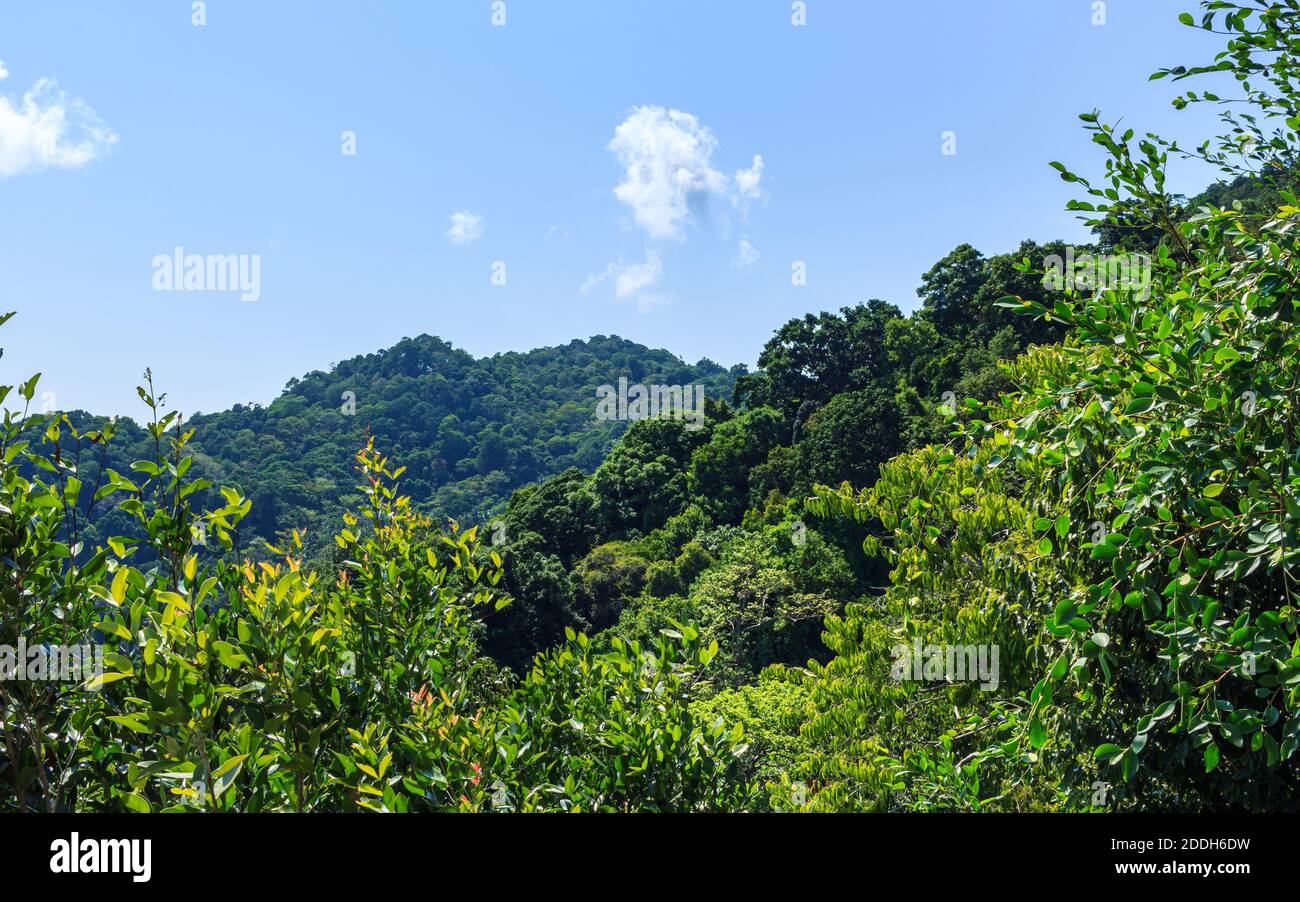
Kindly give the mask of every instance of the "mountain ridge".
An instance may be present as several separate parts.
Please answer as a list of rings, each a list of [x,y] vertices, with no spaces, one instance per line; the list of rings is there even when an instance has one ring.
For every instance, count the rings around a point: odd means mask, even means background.
[[[254,503],[254,514],[246,523],[255,538],[270,540],[292,527],[321,531],[360,497],[354,493],[353,454],[368,438],[407,467],[402,486],[419,508],[439,516],[481,522],[503,507],[513,490],[574,468],[591,473],[629,423],[597,419],[597,387],[620,380],[702,385],[711,401],[730,397],[736,378],[749,372],[743,364],[727,369],[706,358],[692,365],[666,349],[652,348],[615,335],[596,335],[563,344],[477,357],[441,338],[425,333],[290,379],[278,397],[265,405],[237,403],[222,411],[195,414],[185,422],[197,430],[193,444],[196,472],[218,483],[235,483]],[[148,432],[131,417],[118,417],[118,438],[103,465],[124,472],[147,451]],[[79,410],[67,414],[79,431],[96,428],[109,419]],[[91,461],[88,476],[93,480],[99,463]]]

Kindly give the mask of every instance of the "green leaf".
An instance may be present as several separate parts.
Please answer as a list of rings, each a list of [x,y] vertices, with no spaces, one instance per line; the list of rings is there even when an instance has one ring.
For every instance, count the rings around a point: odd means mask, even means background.
[[[129,567],[119,567],[112,581],[110,590],[113,601],[119,605],[124,601]]]
[[[1126,782],[1131,781],[1138,768],[1138,757],[1131,748],[1124,752],[1121,761],[1121,770],[1123,778]]]
[[[247,755],[238,755],[226,760],[219,769],[212,774],[213,782],[212,791],[214,798],[218,798],[231,786],[241,770]]]
[[[1220,760],[1220,751],[1217,745],[1212,742],[1205,747],[1203,756],[1206,774],[1216,770]]]
[[[1118,550],[1117,546],[1103,542],[1094,546],[1091,551],[1090,556],[1091,560],[1112,560],[1117,556]]]
[[[234,645],[225,641],[214,641],[211,647],[221,664],[232,669],[237,669],[243,664],[249,663],[250,659]]]
[[[21,385],[19,391],[20,396],[26,401],[31,401],[34,395],[36,386],[41,374],[37,373],[26,382]]]
[[[140,714],[133,714],[129,715],[111,715],[107,717],[107,720],[120,724],[137,733],[148,733],[151,731],[139,720]]]
[[[134,792],[126,792],[121,795],[121,799],[125,808],[130,811],[147,814],[152,812],[150,804],[145,798]]]
[[[82,688],[87,691],[98,691],[108,684],[132,676],[131,672],[108,672],[92,677],[83,683]]]
[[[95,628],[107,634],[130,641],[133,637],[129,630],[123,625],[114,621],[103,621],[95,623]]]
[[[1099,759],[1106,759],[1107,763],[1113,765],[1118,763],[1125,750],[1118,745],[1113,743],[1105,743],[1098,747],[1094,753],[1094,758]]]

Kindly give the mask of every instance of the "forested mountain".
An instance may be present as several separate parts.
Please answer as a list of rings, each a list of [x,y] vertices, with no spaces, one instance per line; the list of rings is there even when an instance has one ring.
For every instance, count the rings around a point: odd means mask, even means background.
[[[1300,810],[1300,444],[1296,275],[1300,262],[1291,150],[1300,146],[1300,95],[1291,84],[1300,19],[1213,0],[1205,9],[1231,36],[1225,63],[1156,73],[1175,80],[1231,69],[1256,107],[1284,115],[1273,137],[1229,115],[1229,135],[1198,150],[1227,177],[1191,202],[1164,190],[1169,144],[1081,116],[1107,174],[1096,181],[1055,163],[1096,232],[1093,248],[1031,242],[990,258],[962,244],[923,275],[912,315],[880,299],[793,319],[775,331],[752,373],[681,361],[614,338],[477,361],[428,337],[303,378],[269,407],[180,420],[144,385],[148,425],[7,415],[0,441],[0,557],[4,562],[5,642],[93,637],[109,647],[93,693],[35,680],[6,691],[0,801],[5,807],[84,810],[667,811]],[[619,380],[706,383],[711,400],[702,428],[668,417],[613,424],[594,421],[595,386]],[[1053,285],[1051,258],[1118,253],[1141,281]],[[251,541],[297,525],[320,529],[341,508],[331,544],[305,548],[298,533],[268,549]],[[476,525],[507,496],[486,534]],[[466,513],[460,525],[422,514]],[[355,418],[337,408],[354,391]]]
[[[440,517],[480,523],[505,502],[514,488],[571,468],[592,472],[629,422],[596,418],[597,387],[620,382],[702,386],[706,399],[727,399],[743,366],[727,370],[705,359],[691,366],[664,350],[653,350],[615,336],[598,336],[556,347],[477,358],[427,334],[292,380],[270,405],[237,405],[225,411],[185,418],[194,431],[194,473],[217,484],[237,486],[253,503],[253,511],[243,525],[243,546],[250,550],[292,528],[328,540],[346,507],[358,503],[351,455],[370,437],[404,463],[403,489],[420,509]],[[105,466],[122,472],[147,451],[150,440],[145,429],[122,417]],[[105,421],[79,411],[69,417],[82,430],[97,428]],[[82,477],[92,486],[98,475],[98,458],[89,457]]]
[[[514,493],[504,519],[506,584],[518,601],[489,622],[488,649],[515,668],[560,639],[566,625],[597,632],[617,625],[624,635],[651,638],[672,620],[700,624],[706,639],[718,638],[725,652],[718,679],[738,686],[771,663],[798,664],[824,653],[819,637],[824,616],[869,591],[885,572],[861,553],[860,538],[836,529],[818,530],[803,521],[803,501],[817,484],[871,484],[885,460],[952,430],[942,406],[953,398],[990,400],[1012,384],[996,364],[1036,342],[1060,339],[1060,326],[1010,315],[994,301],[1012,292],[1053,304],[1056,294],[1012,264],[1064,251],[1063,245],[1024,242],[1015,253],[986,258],[967,244],[956,249],[924,275],[920,309],[910,317],[881,300],[790,321],[767,343],[759,358],[759,371],[737,379],[734,405],[713,409],[706,429],[692,432],[673,422],[636,422],[590,476],[574,470]]]

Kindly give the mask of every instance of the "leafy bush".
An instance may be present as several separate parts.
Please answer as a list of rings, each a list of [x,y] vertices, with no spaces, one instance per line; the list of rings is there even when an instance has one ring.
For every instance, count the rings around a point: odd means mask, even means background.
[[[111,442],[113,429],[78,434],[66,416],[44,418],[6,413],[0,444],[0,642],[12,646],[89,644],[102,649],[105,669],[81,681],[0,679],[0,807],[19,810],[160,811],[603,809],[691,810],[729,805],[748,791],[736,778],[741,729],[720,722],[698,725],[689,711],[691,681],[717,650],[702,649],[695,629],[681,626],[645,647],[633,642],[597,656],[582,636],[537,662],[520,687],[479,649],[482,615],[506,606],[501,558],[480,545],[476,528],[439,533],[395,486],[402,473],[368,443],[356,456],[364,507],[343,517],[336,573],[305,568],[297,532],[276,559],[254,563],[240,553],[239,531],[253,504],[233,489],[221,488],[222,505],[198,511],[193,502],[209,484],[190,477],[192,431],[155,396],[151,383],[139,393],[150,409],[154,456],[130,466],[139,483],[109,468],[98,486],[83,486],[77,472],[82,450]],[[112,498],[134,528],[91,549],[78,539],[97,501]],[[25,402],[34,395],[36,378],[18,388]]]
[[[1165,160],[1177,146],[1109,126],[1093,112],[1081,117],[1094,142],[1107,152],[1105,181],[1099,186],[1055,163],[1090,198],[1072,203],[1099,224],[1138,223],[1158,232],[1150,289],[1131,283],[1069,291],[1052,303],[1011,296],[998,303],[1071,330],[1063,346],[1033,351],[1005,369],[1019,391],[991,405],[970,401],[952,450],[926,449],[892,461],[868,491],[820,489],[813,508],[874,524],[868,547],[886,552],[895,569],[880,606],[853,605],[828,623],[828,643],[838,656],[810,676],[806,735],[817,747],[802,772],[813,783],[813,807],[1126,807],[1228,810],[1294,809],[1300,796],[1300,662],[1295,583],[1300,556],[1300,445],[1296,425],[1300,364],[1293,282],[1300,265],[1300,201],[1285,189],[1274,212],[1205,206],[1184,222],[1165,186]],[[1290,80],[1300,23],[1294,10],[1210,1],[1202,25],[1225,25],[1230,47],[1211,67],[1163,70],[1155,78],[1228,71],[1246,88],[1246,102],[1279,118],[1277,132],[1265,136],[1255,117],[1226,115],[1232,134],[1198,152],[1216,165],[1290,175],[1300,131],[1300,98]],[[920,635],[926,640],[999,644],[1004,670],[997,694],[986,696],[944,682],[902,683],[885,679],[887,648]]]

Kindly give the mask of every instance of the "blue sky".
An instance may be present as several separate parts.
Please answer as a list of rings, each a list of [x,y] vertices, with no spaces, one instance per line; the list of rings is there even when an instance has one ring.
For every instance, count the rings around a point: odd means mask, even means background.
[[[289,378],[427,331],[479,356],[613,333],[696,360],[752,364],[771,333],[789,318],[878,297],[912,310],[920,274],[962,241],[991,254],[1013,249],[1023,238],[1085,240],[1086,232],[1063,207],[1071,191],[1046,164],[1055,159],[1092,173],[1102,164],[1076,118],[1095,106],[1137,128],[1191,140],[1211,134],[1210,112],[1171,110],[1172,83],[1146,81],[1157,66],[1207,61],[1220,40],[1176,23],[1193,0],[1108,0],[1104,26],[1093,25],[1093,0],[806,0],[806,25],[792,25],[790,0],[505,0],[505,26],[494,25],[492,0],[443,0],[437,3],[209,0],[203,27],[193,25],[189,0],[100,3],[0,3],[0,241],[0,306],[20,312],[0,333],[0,381],[10,383],[40,369],[58,408],[140,415],[134,387],[147,364],[173,404],[188,413],[274,399]],[[244,303],[238,293],[154,291],[154,258],[179,246],[191,254],[259,256],[260,298]],[[1194,193],[1212,178],[1202,167],[1175,165],[1173,188]],[[791,285],[793,261],[805,263],[806,285]],[[945,131],[956,132],[956,155],[941,153]],[[356,134],[356,155],[343,154],[343,132]],[[493,283],[495,263],[504,263],[505,285]]]

